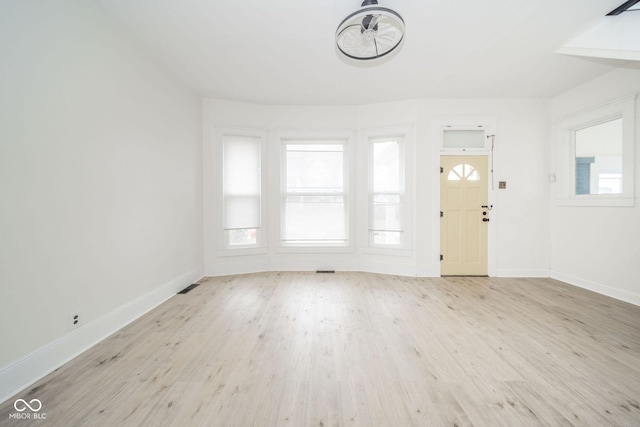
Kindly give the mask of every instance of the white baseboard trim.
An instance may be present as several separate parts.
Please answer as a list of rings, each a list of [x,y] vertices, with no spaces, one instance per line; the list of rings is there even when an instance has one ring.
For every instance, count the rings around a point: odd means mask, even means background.
[[[255,273],[270,271],[269,263],[265,260],[257,260],[259,261],[235,262],[224,262],[208,265],[205,268],[205,276],[210,277]]]
[[[106,338],[128,324],[164,302],[191,283],[203,278],[203,268],[196,268],[133,300],[102,317],[93,321],[28,355],[22,359],[0,370],[0,403],[5,401]]]
[[[242,274],[258,273],[272,271],[311,271],[322,270],[353,271],[405,276],[415,277],[416,274],[414,265],[387,263],[363,262],[358,264],[350,263],[330,263],[324,264],[313,261],[305,262],[298,261],[293,266],[291,262],[274,262],[270,263],[257,261],[257,262],[242,263],[238,262],[228,262],[207,266],[205,270],[206,276],[220,276]]]
[[[361,271],[371,273],[391,275],[401,276],[416,277],[415,265],[411,264],[388,263],[380,262],[367,261],[365,262],[361,262],[358,271]]]
[[[640,306],[640,295],[608,286],[559,272],[551,271],[550,277],[557,280],[585,289],[629,303]]]
[[[550,274],[549,270],[529,270],[507,269],[497,269],[497,277],[516,278],[549,278]]]
[[[441,277],[440,262],[436,262],[438,263],[434,263],[423,265],[418,265],[416,269],[416,276],[419,277],[433,278],[434,277]]]

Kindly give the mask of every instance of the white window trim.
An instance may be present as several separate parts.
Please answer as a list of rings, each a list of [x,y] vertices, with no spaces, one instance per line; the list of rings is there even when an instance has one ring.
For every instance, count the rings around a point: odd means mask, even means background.
[[[355,214],[354,191],[351,191],[354,187],[355,170],[353,166],[354,158],[354,131],[295,130],[297,131],[274,131],[278,142],[278,153],[277,157],[279,174],[278,181],[278,197],[273,203],[278,205],[272,212],[277,212],[277,217],[274,226],[274,241],[278,242],[273,246],[275,253],[351,253],[355,251],[354,240],[354,218]],[[344,141],[344,174],[345,180],[344,189],[346,205],[347,242],[342,245],[286,244],[282,239],[282,233],[284,217],[283,212],[283,201],[286,193],[285,184],[286,173],[285,146],[291,140],[312,144],[316,141],[339,140]]]
[[[413,155],[414,137],[413,126],[399,126],[395,127],[364,129],[360,131],[360,151],[364,160],[363,168],[366,172],[367,179],[362,183],[364,197],[362,203],[362,210],[365,214],[362,218],[366,218],[361,227],[362,253],[408,257],[412,255],[413,240],[412,236],[413,204]],[[403,244],[399,246],[375,245],[371,243],[369,234],[371,226],[372,208],[371,198],[372,190],[373,168],[372,141],[386,137],[402,137],[402,142],[400,146],[402,156],[401,161],[404,168],[404,192],[402,199]]]
[[[267,253],[268,228],[266,195],[267,185],[267,157],[266,130],[256,129],[227,127],[215,129],[214,137],[215,139],[215,148],[214,153],[216,159],[215,163],[217,172],[217,179],[218,183],[217,187],[218,201],[216,208],[217,215],[216,222],[216,229],[218,230],[217,247],[217,256],[234,256],[263,254]],[[260,140],[261,158],[261,195],[260,218],[260,230],[257,236],[257,243],[254,245],[246,245],[232,246],[228,244],[223,222],[224,212],[223,179],[223,172],[224,168],[223,161],[223,141],[225,136],[235,136],[256,138]]]
[[[635,107],[637,93],[614,100],[601,106],[572,115],[556,122],[554,128],[554,140],[556,144],[556,181],[556,205],[560,206],[627,207],[635,206],[635,191],[634,187],[635,175],[635,124],[636,120]],[[575,195],[575,131],[587,127],[597,125],[617,118],[623,118],[623,170],[622,174],[623,190],[622,194],[591,194]]]

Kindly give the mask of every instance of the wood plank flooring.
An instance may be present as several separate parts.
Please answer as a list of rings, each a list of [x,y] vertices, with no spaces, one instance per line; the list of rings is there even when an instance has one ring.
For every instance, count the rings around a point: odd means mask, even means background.
[[[412,278],[362,273],[317,274],[313,273],[277,272],[202,279],[200,287],[173,298],[0,406],[0,426],[20,426],[28,423],[8,418],[16,398],[41,400],[47,419],[37,425],[69,426],[373,426],[640,426],[640,308],[549,279],[450,278]]]

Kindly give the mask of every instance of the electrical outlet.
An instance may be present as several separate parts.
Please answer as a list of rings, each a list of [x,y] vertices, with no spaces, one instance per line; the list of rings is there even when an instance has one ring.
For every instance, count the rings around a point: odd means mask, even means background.
[[[81,311],[78,310],[69,314],[68,321],[68,327],[70,331],[76,329],[80,326],[81,322]]]

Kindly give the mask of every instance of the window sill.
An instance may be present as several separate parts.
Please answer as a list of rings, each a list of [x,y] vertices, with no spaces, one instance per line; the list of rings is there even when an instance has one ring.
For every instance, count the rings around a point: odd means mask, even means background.
[[[568,198],[556,200],[556,206],[567,207],[578,207],[582,206],[587,207],[631,207],[635,206],[635,198],[631,197],[610,196],[600,195],[599,196]]]
[[[276,253],[285,253],[308,254],[312,253],[327,254],[335,254],[354,253],[355,251],[353,246],[320,246],[298,245],[289,245],[285,246],[279,246],[274,249]]]
[[[412,256],[412,251],[408,249],[402,248],[378,247],[367,246],[362,248],[362,254],[373,255],[398,256],[399,257],[408,257]]]
[[[252,248],[246,247],[240,247],[238,248],[230,248],[217,251],[216,255],[219,257],[247,256],[248,255],[262,255],[267,253],[267,248],[263,247]]]

